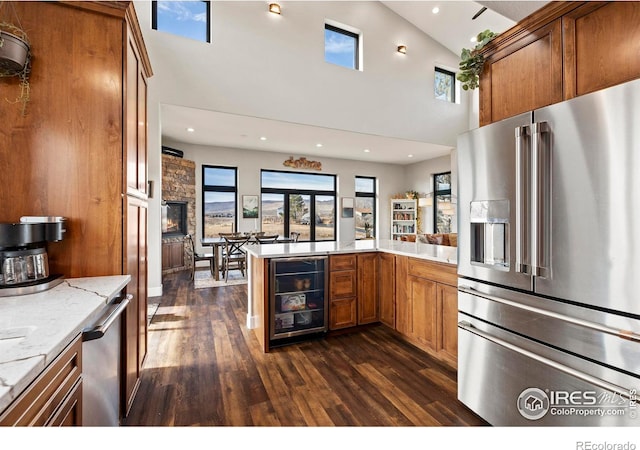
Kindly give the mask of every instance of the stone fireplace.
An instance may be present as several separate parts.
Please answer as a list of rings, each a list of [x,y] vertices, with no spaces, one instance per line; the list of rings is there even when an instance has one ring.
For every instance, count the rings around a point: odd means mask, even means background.
[[[191,255],[185,244],[184,235],[189,234],[195,238],[196,225],[195,204],[196,195],[195,176],[195,162],[175,156],[162,154],[162,273],[165,274],[190,268]]]

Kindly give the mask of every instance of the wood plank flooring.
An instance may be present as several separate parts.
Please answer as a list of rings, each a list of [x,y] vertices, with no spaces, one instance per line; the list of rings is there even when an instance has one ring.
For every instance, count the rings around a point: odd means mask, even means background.
[[[398,337],[394,331],[382,325],[351,333],[281,347],[268,354],[262,353],[253,331],[246,328],[246,285],[194,290],[187,271],[167,275],[163,280],[164,292],[158,309],[149,326],[148,351],[137,396],[125,424],[129,426],[396,426],[478,426],[487,424],[456,400],[456,373]]]

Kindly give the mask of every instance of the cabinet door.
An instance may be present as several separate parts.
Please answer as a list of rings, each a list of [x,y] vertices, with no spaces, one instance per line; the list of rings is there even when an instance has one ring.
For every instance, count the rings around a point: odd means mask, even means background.
[[[395,256],[388,253],[379,253],[378,280],[378,288],[380,311],[380,321],[391,328],[395,328],[395,285],[396,281],[395,270]]]
[[[421,343],[435,350],[437,347],[437,325],[438,321],[437,296],[437,283],[433,281],[410,276],[409,275],[408,290],[411,307],[411,322],[412,331],[410,335]]]
[[[630,1],[617,1],[604,3],[589,2],[563,17],[563,23],[565,44],[565,99],[571,98],[638,78],[640,74],[640,2]]]
[[[134,296],[124,314],[123,347],[123,405],[125,409],[122,412],[124,417],[130,408],[139,378],[143,360],[146,354],[147,338],[147,268],[146,233],[147,211],[146,202],[134,197],[126,196],[126,239],[124,261],[126,272],[132,278],[125,291]]]
[[[443,352],[445,357],[455,364],[457,359],[458,310],[457,295],[457,288],[448,285],[438,284],[438,303],[440,311],[438,315],[440,319],[440,336],[439,351]]]
[[[356,298],[354,297],[339,299],[330,301],[329,322],[329,329],[332,330],[356,326],[357,325],[356,306]]]
[[[126,138],[125,142],[126,164],[126,191],[131,195],[147,195],[147,139],[146,132],[147,128],[146,107],[147,86],[139,51],[130,26],[127,25],[126,58],[125,64],[126,72],[125,100],[126,110]]]
[[[330,271],[356,270],[356,254],[347,254],[345,255],[331,255],[329,258],[330,267]]]
[[[379,310],[378,287],[377,277],[378,271],[378,258],[376,253],[357,254],[357,312],[359,325],[377,322],[379,321]]]
[[[563,64],[562,41],[562,23],[560,17],[547,25],[532,31],[516,41],[509,41],[508,45],[496,48],[494,52],[487,56],[483,72],[480,79],[480,126],[494,122],[561,101],[563,97]]]
[[[408,294],[408,257],[404,256],[395,256],[395,295],[396,309],[395,316],[396,330],[402,334],[409,335],[412,333],[410,300]]]

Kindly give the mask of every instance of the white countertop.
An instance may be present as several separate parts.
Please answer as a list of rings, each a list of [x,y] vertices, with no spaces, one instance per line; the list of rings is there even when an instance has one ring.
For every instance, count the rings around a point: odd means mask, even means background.
[[[129,275],[67,279],[57,286],[46,291],[33,294],[5,297],[0,297],[0,414],[25,389],[86,326],[99,317],[103,307],[113,299],[132,279]]]
[[[251,255],[258,258],[273,258],[307,256],[317,256],[334,254],[379,251],[417,258],[452,264],[457,264],[457,247],[452,247],[392,240],[358,240],[347,242],[328,241],[324,242],[305,242],[282,244],[250,245],[245,246],[246,252]]]

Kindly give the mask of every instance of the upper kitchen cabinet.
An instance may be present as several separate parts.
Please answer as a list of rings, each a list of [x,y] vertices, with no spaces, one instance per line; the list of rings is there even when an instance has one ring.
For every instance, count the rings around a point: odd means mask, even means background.
[[[484,69],[480,79],[480,126],[495,122],[519,114],[640,77],[640,2],[551,2],[493,40],[482,51],[486,59]]]

